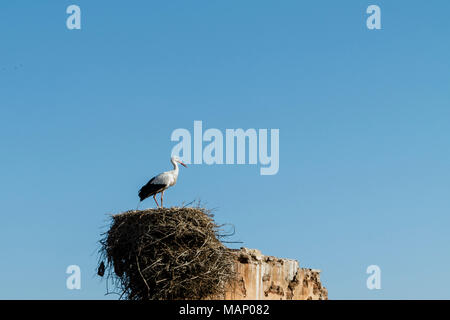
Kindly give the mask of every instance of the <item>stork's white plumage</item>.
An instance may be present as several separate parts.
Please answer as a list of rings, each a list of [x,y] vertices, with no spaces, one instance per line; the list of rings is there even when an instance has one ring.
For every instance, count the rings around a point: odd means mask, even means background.
[[[145,185],[140,189],[139,193],[139,197],[141,202],[152,195],[158,208],[159,205],[156,199],[156,194],[161,193],[161,209],[163,206],[163,195],[165,190],[172,186],[176,184],[178,176],[179,171],[178,164],[179,163],[185,167],[188,167],[177,157],[172,157],[171,162],[173,165],[174,169],[169,171],[164,172],[154,177]]]

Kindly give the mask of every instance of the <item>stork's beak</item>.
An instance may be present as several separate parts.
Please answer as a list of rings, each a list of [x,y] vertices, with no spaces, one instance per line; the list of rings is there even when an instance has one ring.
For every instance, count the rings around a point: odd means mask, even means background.
[[[179,162],[180,164],[187,168],[187,165],[180,161]]]

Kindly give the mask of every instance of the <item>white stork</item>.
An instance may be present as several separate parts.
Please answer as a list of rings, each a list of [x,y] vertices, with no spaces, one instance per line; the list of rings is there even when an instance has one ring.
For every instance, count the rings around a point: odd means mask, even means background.
[[[156,199],[156,194],[161,193],[161,209],[163,206],[163,195],[165,190],[172,186],[176,184],[178,176],[179,170],[177,162],[186,167],[188,167],[177,157],[172,157],[171,162],[174,168],[173,170],[164,172],[154,177],[145,185],[140,189],[139,194],[140,202],[152,195],[156,203],[157,207],[160,207]]]

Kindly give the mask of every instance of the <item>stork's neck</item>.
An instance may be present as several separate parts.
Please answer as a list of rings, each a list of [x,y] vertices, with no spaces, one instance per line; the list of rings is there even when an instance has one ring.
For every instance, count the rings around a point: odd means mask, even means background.
[[[172,170],[177,176],[179,171],[178,163],[173,159],[171,159],[171,162],[173,166],[173,170]]]

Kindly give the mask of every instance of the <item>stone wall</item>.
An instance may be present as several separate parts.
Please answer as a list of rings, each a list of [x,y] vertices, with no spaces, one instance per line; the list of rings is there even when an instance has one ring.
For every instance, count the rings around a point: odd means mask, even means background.
[[[300,268],[298,261],[289,259],[282,259],[271,256],[263,256],[259,250],[253,249],[242,248],[235,251],[236,258],[235,267],[238,275],[237,280],[230,284],[226,290],[225,295],[217,298],[229,300],[305,300],[326,300],[328,296],[327,289],[322,286],[320,279],[320,270],[304,268]]]

